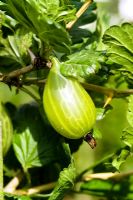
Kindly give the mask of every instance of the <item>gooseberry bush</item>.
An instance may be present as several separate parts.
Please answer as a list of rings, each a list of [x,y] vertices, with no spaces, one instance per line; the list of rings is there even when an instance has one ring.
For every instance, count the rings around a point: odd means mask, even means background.
[[[95,1],[91,0],[82,1],[77,0],[0,0],[0,199],[13,199],[24,200],[39,199],[60,200],[72,197],[75,199],[74,194],[78,195],[83,194],[94,196],[98,198],[117,199],[133,199],[133,174],[129,166],[128,171],[121,168],[131,161],[132,156],[133,134],[133,46],[133,25],[127,22],[109,27],[106,13],[101,12]],[[75,155],[83,145],[87,145],[88,156],[87,167],[77,171],[77,164]],[[13,102],[7,98],[2,102],[3,84],[10,89],[6,90],[13,95],[20,95],[24,93],[28,95],[32,101],[25,102],[23,95],[20,103]],[[118,147],[113,136],[116,132],[119,123],[123,125],[119,136],[119,144]],[[113,112],[110,122],[106,128],[106,142],[104,142],[104,149],[105,153],[100,153],[105,135],[105,128],[107,121],[107,117]],[[94,156],[94,152],[99,153],[94,162],[90,164],[90,159]],[[110,140],[114,145],[109,153]],[[83,156],[79,156],[80,162],[84,162]],[[114,130],[108,135],[109,129]],[[15,88],[16,94],[13,93]],[[113,103],[118,100],[118,103]]]

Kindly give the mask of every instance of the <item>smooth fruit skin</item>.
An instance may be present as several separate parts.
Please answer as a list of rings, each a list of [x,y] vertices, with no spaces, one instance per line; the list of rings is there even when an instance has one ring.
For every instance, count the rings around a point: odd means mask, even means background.
[[[2,132],[2,143],[3,155],[5,156],[10,147],[12,143],[13,132],[13,128],[12,123],[5,107],[3,103],[1,101],[0,103],[0,124]]]
[[[76,79],[69,79],[61,75],[60,70],[60,64],[57,58],[52,58],[52,67],[50,70],[46,84],[44,89],[43,98],[43,103],[45,111],[49,121],[55,130],[63,136],[67,138],[73,139],[77,139],[82,137],[88,133],[92,128],[95,122],[96,118],[96,111],[95,106],[92,100],[88,94]]]

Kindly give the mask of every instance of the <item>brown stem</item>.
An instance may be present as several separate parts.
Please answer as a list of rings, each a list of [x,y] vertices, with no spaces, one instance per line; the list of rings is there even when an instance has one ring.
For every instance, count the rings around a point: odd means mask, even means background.
[[[13,71],[7,74],[0,74],[0,80],[1,82],[5,82],[5,83],[9,81],[11,79],[16,77],[20,77],[19,76],[29,72],[33,70],[34,66],[33,65],[29,65],[29,66],[24,67]]]
[[[92,84],[85,83],[81,83],[82,85],[86,90],[93,91],[106,95],[108,97],[115,98],[113,97],[118,98],[131,95],[132,93],[133,95],[133,89],[120,90],[109,88],[107,88],[105,87]],[[33,65],[29,65],[29,66],[13,71],[8,74],[5,75],[1,74],[0,75],[0,81],[5,83],[7,84],[10,79],[17,77],[33,70],[34,66]],[[44,85],[46,83],[46,79],[40,79],[42,80],[36,79],[29,78],[31,79],[26,79],[21,81],[20,85],[27,85],[36,84],[40,85],[42,84]]]
[[[68,23],[66,26],[67,29],[70,30],[76,22],[87,9],[93,1],[94,0],[87,0],[78,11],[76,14],[76,19]]]

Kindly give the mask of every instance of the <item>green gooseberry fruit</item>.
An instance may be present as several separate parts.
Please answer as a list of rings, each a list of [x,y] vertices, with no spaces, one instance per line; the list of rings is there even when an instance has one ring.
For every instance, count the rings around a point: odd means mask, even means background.
[[[49,121],[53,127],[58,133],[67,138],[74,139],[78,139],[86,135],[93,127],[95,123],[96,117],[96,111],[95,106],[90,96],[89,95],[82,86],[76,79],[64,77],[60,72],[60,65],[61,65],[57,58],[53,58],[51,59],[52,63],[52,66],[48,75],[47,81],[44,89],[43,98],[43,103],[46,114]]]

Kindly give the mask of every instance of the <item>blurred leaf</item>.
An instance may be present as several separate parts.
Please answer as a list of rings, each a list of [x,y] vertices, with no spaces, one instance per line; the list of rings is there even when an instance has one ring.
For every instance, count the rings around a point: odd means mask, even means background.
[[[61,171],[58,181],[58,182],[55,188],[52,193],[52,194],[49,199],[50,200],[56,200],[54,199],[62,200],[66,193],[69,192],[70,189],[74,186],[74,182],[76,177],[76,171],[73,161],[72,161],[68,167],[69,168],[64,168],[63,171]]]
[[[120,168],[123,163],[126,162],[126,158],[127,159],[129,155],[130,157],[131,150],[129,146],[126,146],[126,147],[118,149],[117,151],[112,153],[107,156],[103,157],[101,160],[97,161],[93,167],[93,172],[97,173],[104,172],[114,172],[119,171]]]
[[[11,199],[12,200],[33,200],[28,196],[21,196],[10,193],[5,193],[5,200]]]
[[[18,196],[20,197],[16,197],[15,199],[20,200],[33,200],[28,196]]]
[[[129,126],[130,127],[125,128],[123,131],[121,139],[124,143],[130,147],[132,147],[133,145],[133,127]]]
[[[122,135],[121,139],[124,143],[130,147],[132,147],[133,145],[133,95],[130,95],[128,98],[128,103],[127,116],[127,120],[129,124],[129,126],[124,129]]]
[[[45,165],[49,163],[58,159],[59,159],[57,152],[57,143],[58,143],[56,135],[53,130],[48,125],[44,124],[44,123],[39,112],[38,108],[36,104],[25,104],[20,108],[16,114],[16,132],[14,135],[14,139],[13,144],[16,156],[19,161],[23,167],[25,171],[29,168],[37,166],[39,167],[40,166]]]
[[[96,126],[94,126],[93,129],[93,137],[96,139],[101,139],[102,138],[102,134],[98,127]]]
[[[111,105],[108,105],[104,108],[97,108],[99,107],[96,108],[97,114],[96,120],[98,121],[101,120],[113,109]]]
[[[113,158],[112,165],[118,170],[119,170],[121,166],[125,161],[126,163],[126,160],[130,154],[130,150],[128,146],[122,149],[121,150],[121,151],[116,154],[114,160]]]
[[[80,189],[82,193],[86,193],[92,195],[102,197],[106,197],[108,199],[115,199],[128,200],[133,198],[133,189],[132,185],[133,181],[133,177],[132,176],[122,177],[122,173],[121,175],[121,179],[120,177],[117,181],[117,177],[111,180],[111,178],[106,180],[98,179],[93,179],[89,181],[85,182],[82,184]]]
[[[128,104],[127,117],[128,122],[132,128],[133,126],[133,95],[130,95],[128,98]]]
[[[86,182],[82,184],[80,188],[82,192],[83,191],[90,191],[90,193],[94,194],[94,191],[96,195],[99,196],[104,196],[104,192],[106,195],[106,192],[111,191],[112,187],[112,184],[108,181],[101,180],[97,179],[93,179],[90,181]]]

